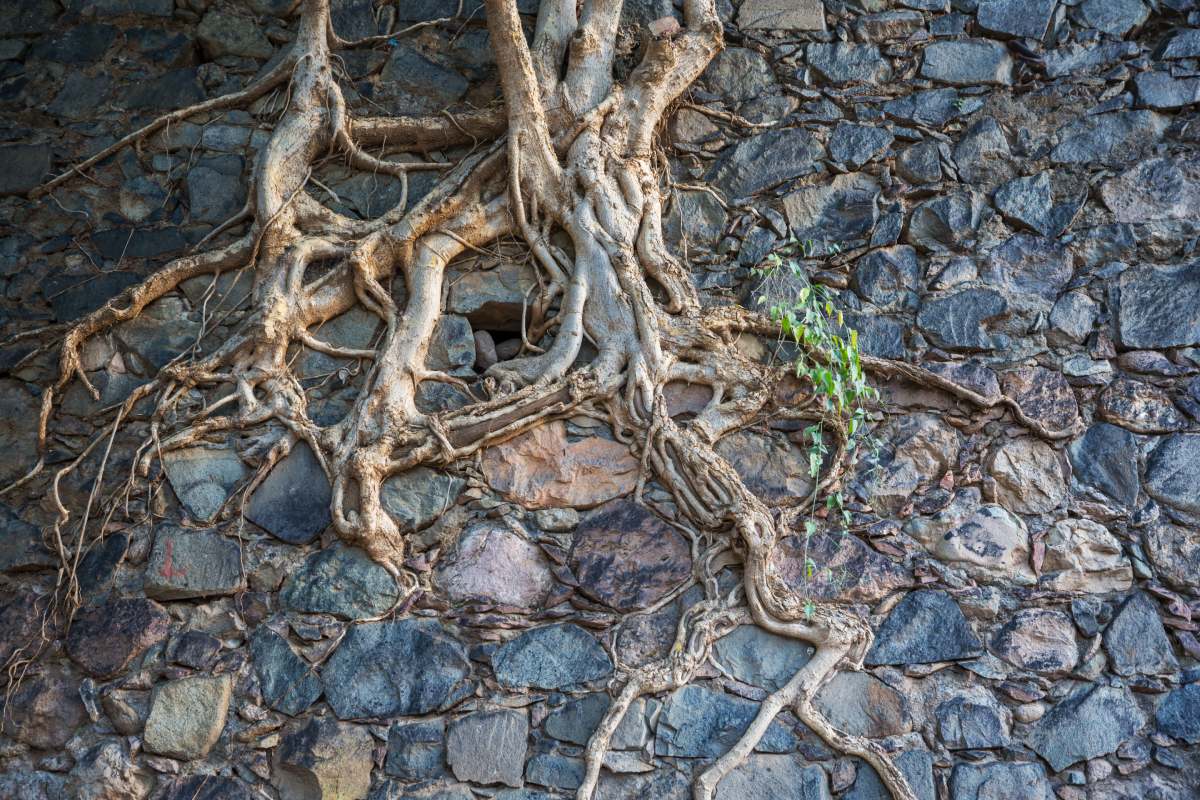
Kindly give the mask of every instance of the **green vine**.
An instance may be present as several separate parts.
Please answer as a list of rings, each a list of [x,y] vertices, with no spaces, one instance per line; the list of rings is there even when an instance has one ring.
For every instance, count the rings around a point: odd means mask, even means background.
[[[752,274],[766,279],[784,270],[804,283],[793,298],[760,294],[757,299],[781,330],[781,336],[798,346],[793,365],[797,377],[810,383],[822,403],[825,418],[804,429],[809,476],[816,484],[829,452],[825,434],[825,423],[835,419],[842,429],[848,454],[854,459],[867,441],[868,405],[879,400],[878,390],[868,384],[862,365],[857,331],[846,325],[843,312],[835,306],[833,293],[826,287],[809,282],[803,261],[840,252],[836,244],[825,245],[823,255],[812,240],[792,240],[766,257],[765,266],[753,269]],[[810,597],[810,583],[817,575],[819,565],[809,556],[811,539],[819,531],[818,514],[822,499],[813,491],[804,527],[803,586],[806,597]],[[824,496],[824,516],[835,521],[840,535],[848,533],[852,515],[841,490],[837,489]],[[805,607],[810,614],[814,605],[809,598]]]

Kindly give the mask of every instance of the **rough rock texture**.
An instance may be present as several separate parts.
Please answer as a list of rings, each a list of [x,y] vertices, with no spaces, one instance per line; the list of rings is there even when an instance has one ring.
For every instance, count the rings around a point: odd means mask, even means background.
[[[1200,138],[1200,7],[1190,0],[734,0],[718,3],[727,46],[663,123],[657,169],[668,210],[664,238],[700,291],[704,313],[754,299],[766,287],[794,298],[803,281],[768,282],[755,271],[782,249],[801,250],[804,278],[826,287],[865,351],[929,371],[919,384],[898,371],[867,370],[882,394],[865,447],[841,488],[849,519],[817,509],[818,531],[805,535],[806,509],[786,510],[811,489],[804,421],[771,415],[724,436],[715,449],[775,512],[799,515],[774,552],[778,579],[804,597],[853,603],[876,632],[862,672],[843,672],[821,691],[819,706],[844,730],[885,739],[920,800],[1192,800],[1200,779],[1200,258]],[[0,663],[25,673],[10,695],[0,749],[0,797],[24,800],[228,800],[312,798],[561,800],[580,782],[583,751],[630,667],[670,654],[681,613],[704,594],[691,580],[693,543],[649,509],[671,510],[652,475],[635,498],[641,465],[618,431],[580,414],[448,467],[418,467],[389,477],[380,499],[407,541],[405,566],[419,590],[398,606],[398,582],[358,549],[334,541],[328,478],[302,436],[267,470],[277,428],[213,432],[158,459],[147,401],[134,408],[108,456],[81,550],[73,550],[119,402],[183,352],[207,353],[245,325],[256,276],[239,267],[197,277],[83,347],[81,367],[100,399],[75,380],[62,391],[41,474],[0,497]],[[0,6],[0,490],[38,463],[36,422],[65,327],[188,250],[240,208],[287,93],[181,121],[32,201],[28,191],[159,112],[242,88],[277,61],[298,30],[284,0],[25,0]],[[812,654],[804,644],[736,623],[691,684],[640,698],[620,722],[596,798],[687,800],[696,769],[725,752],[761,706]],[[497,79],[482,2],[432,2],[332,1],[335,31],[346,40],[388,34],[369,45],[332,48],[349,115],[462,113],[496,107]],[[522,346],[522,317],[542,283],[525,250],[507,239],[449,263],[442,311],[425,363],[464,384],[425,382],[415,402],[422,414],[446,412],[485,394],[483,371]],[[870,766],[835,754],[785,710],[749,758],[717,786],[719,800],[891,800]],[[320,157],[304,190],[356,225],[401,202],[400,179]],[[298,345],[286,354],[323,429],[345,418],[372,364]],[[98,443],[57,489],[72,515],[60,530],[78,579],[79,609],[70,622],[45,618],[60,575],[52,479],[90,443]],[[687,4],[626,0],[618,43],[623,62],[650,45]],[[354,351],[378,344],[386,323],[358,306],[313,328],[319,340]],[[378,158],[441,162],[409,173],[406,202],[414,206],[472,145],[401,155],[388,142],[367,147]],[[664,393],[673,418],[686,425],[715,397],[711,387],[676,379]],[[791,348],[744,334],[737,345],[754,359],[787,361]],[[218,399],[178,385],[184,414]],[[728,592],[741,575],[731,555],[719,588]],[[410,287],[397,275],[386,288],[399,304]],[[536,3],[516,2],[531,33]]]

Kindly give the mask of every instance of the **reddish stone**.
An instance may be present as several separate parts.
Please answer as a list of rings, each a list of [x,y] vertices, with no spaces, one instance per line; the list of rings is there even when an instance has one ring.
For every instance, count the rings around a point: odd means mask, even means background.
[[[589,508],[630,492],[636,485],[640,464],[625,445],[599,437],[589,437],[574,441],[567,440],[565,423],[554,422],[533,429],[497,446],[489,448],[483,453],[483,472],[489,484],[508,498],[532,510],[565,506]]]
[[[820,532],[811,537],[806,555],[803,536],[791,536],[782,540],[775,556],[780,575],[789,587],[817,600],[838,600],[874,603],[896,590],[914,584],[913,576],[908,570],[870,548],[855,536],[848,534],[832,534]],[[813,562],[813,572],[806,585],[804,564],[806,557]]]
[[[75,617],[66,641],[67,653],[77,664],[94,677],[105,678],[118,674],[151,646],[165,638],[170,627],[170,617],[162,607],[151,600],[139,598],[128,598],[111,601],[82,611]]]
[[[577,530],[571,553],[571,566],[583,592],[594,599],[620,611],[632,611],[648,607],[671,591],[691,575],[690,547],[681,534],[632,500],[622,499],[607,503],[584,518]]]

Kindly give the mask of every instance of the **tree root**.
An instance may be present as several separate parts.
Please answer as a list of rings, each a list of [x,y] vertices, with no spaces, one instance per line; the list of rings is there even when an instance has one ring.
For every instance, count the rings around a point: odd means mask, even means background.
[[[806,401],[781,410],[775,399],[780,372],[742,356],[734,341],[740,332],[775,334],[769,322],[742,309],[704,309],[686,268],[665,248],[655,134],[665,113],[724,45],[714,0],[683,0],[684,27],[646,42],[641,62],[620,86],[613,78],[620,0],[543,0],[530,45],[513,0],[485,0],[486,15],[505,105],[441,117],[353,118],[333,77],[330,49],[379,41],[345,42],[331,28],[328,0],[302,0],[300,26],[288,56],[246,90],[165,115],[34,191],[42,195],[122,148],[190,115],[244,105],[288,80],[289,100],[257,162],[247,206],[210,238],[245,220],[250,229],[229,244],[178,259],[75,324],[64,339],[57,382],[44,394],[41,447],[57,396],[75,378],[96,395],[82,369],[80,350],[89,338],[132,318],[191,276],[250,266],[254,278],[249,310],[236,331],[212,353],[170,364],[121,406],[108,443],[138,402],[157,392],[148,440],[139,450],[136,467],[143,476],[163,453],[220,432],[270,426],[273,438],[249,490],[295,442],[307,441],[332,484],[331,516],[338,536],[362,547],[397,578],[404,610],[417,583],[404,570],[406,534],[382,507],[380,489],[388,477],[420,465],[451,465],[539,425],[582,412],[606,420],[619,440],[630,443],[642,465],[636,496],[654,479],[674,500],[655,511],[692,538],[705,599],[683,613],[670,655],[664,661],[624,671],[624,684],[589,742],[580,800],[592,798],[611,736],[637,696],[671,690],[693,679],[717,639],[745,622],[814,645],[816,652],[785,686],[768,697],[738,743],[696,777],[694,797],[709,800],[725,776],[746,759],[779,711],[789,707],[835,750],[867,760],[896,800],[915,800],[910,786],[882,746],[835,730],[812,705],[813,695],[840,669],[860,669],[873,634],[856,611],[833,602],[817,602],[785,586],[771,561],[790,514],[773,515],[712,448],[723,435],[772,414],[819,421],[835,444],[829,468],[805,503],[836,486],[845,468],[845,421]],[[445,270],[457,256],[516,235],[527,245],[543,292],[521,312],[522,353],[493,367],[482,382],[491,395],[457,410],[428,414],[417,409],[417,391],[425,380],[455,380],[426,368],[426,358],[443,305]],[[447,170],[433,190],[408,210],[407,197],[377,220],[351,220],[304,191],[316,166],[332,153],[355,169],[398,176],[423,166],[392,161],[366,152],[422,151],[468,144],[472,152]],[[314,423],[290,363],[299,347],[363,363],[366,370],[349,415],[325,428]],[[316,336],[320,325],[358,305],[379,317],[385,330],[372,348],[337,347]],[[662,387],[674,379],[712,386],[712,401],[685,425],[668,417]],[[877,375],[901,375],[986,407],[1004,402],[1030,427],[1013,402],[982,397],[911,365],[864,358]],[[92,516],[90,500],[73,541],[59,537],[66,576],[74,568]],[[743,565],[741,586],[721,596],[715,571],[733,559]],[[184,398],[220,388],[224,395],[192,403],[189,417],[178,408]],[[575,365],[586,338],[599,354],[586,366]],[[389,287],[403,280],[403,301]]]

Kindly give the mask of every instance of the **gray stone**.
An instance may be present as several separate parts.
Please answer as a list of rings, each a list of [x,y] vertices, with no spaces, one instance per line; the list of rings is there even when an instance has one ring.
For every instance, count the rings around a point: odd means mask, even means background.
[[[973,658],[983,654],[982,645],[956,603],[946,592],[938,590],[925,590],[908,593],[894,608],[878,630],[875,641],[865,660],[868,665],[927,663]]]
[[[320,696],[322,689],[319,677],[303,659],[294,652],[284,637],[264,626],[260,626],[251,639],[250,650],[263,699],[269,707],[291,716],[297,716],[305,711]]]
[[[1051,328],[1047,333],[1047,338],[1051,343],[1060,345],[1081,344],[1091,332],[1099,312],[1099,305],[1083,291],[1071,291],[1060,296],[1053,307],[1049,319]]]
[[[1052,162],[1062,164],[1085,164],[1091,162],[1110,164],[1121,164],[1129,161],[1162,137],[1168,121],[1161,115],[1149,111],[1137,110],[1084,116],[1060,128],[1057,133],[1058,143],[1050,154]]]
[[[1145,485],[1146,493],[1162,502],[1179,509],[1194,513],[1200,513],[1200,473],[1195,468],[1200,462],[1200,434],[1175,434],[1164,439],[1150,454],[1146,462]]]
[[[916,309],[918,302],[917,291],[920,287],[921,269],[915,250],[907,244],[875,249],[854,263],[851,285],[860,296],[883,311],[907,311]]]
[[[738,8],[737,21],[739,27],[744,30],[765,29],[792,30],[825,30],[824,5],[820,0],[744,0]]]
[[[942,128],[955,118],[969,114],[978,109],[979,103],[971,101],[961,102],[957,91],[951,88],[942,88],[914,92],[886,102],[883,106],[884,112],[890,117],[905,122]]]
[[[948,362],[931,362],[925,365],[929,371],[956,385],[974,392],[982,397],[990,399],[998,399],[1001,395],[998,378],[993,370],[974,360]]]
[[[397,601],[398,589],[395,580],[385,568],[372,560],[364,551],[338,543],[329,548],[314,552],[305,559],[303,566],[289,577],[280,594],[281,601],[289,610],[305,613],[328,613],[343,619],[358,620],[376,616],[388,610]]]
[[[953,800],[1005,800],[1019,798],[1023,800],[1052,800],[1053,796],[1050,785],[1046,779],[1044,768],[1038,763],[1004,762],[995,762],[983,764],[960,763],[955,766],[950,778],[950,794]]]
[[[585,746],[598,726],[610,704],[609,696],[603,692],[596,692],[585,695],[581,698],[569,701],[553,711],[546,717],[543,728],[547,735],[559,740]]]
[[[717,641],[714,646],[716,659],[728,672],[740,681],[771,691],[781,689],[811,657],[814,651],[812,647],[798,640],[777,635],[766,631],[756,625],[741,625]]]
[[[1160,523],[1149,526],[1143,533],[1144,549],[1157,574],[1165,583],[1179,590],[1194,592],[1200,585],[1200,540],[1190,529],[1175,525]]]
[[[1032,177],[1013,179],[999,188],[994,197],[995,204],[1005,218],[1012,222],[1031,229],[1045,236],[1054,236],[1059,232],[1052,216],[1053,204],[1050,183],[1050,172],[1043,171]]]
[[[1092,27],[1116,37],[1122,37],[1131,29],[1145,22],[1150,12],[1142,0],[1085,0],[1078,7],[1079,18],[1084,25]]]
[[[269,58],[273,52],[273,48],[257,21],[251,17],[238,15],[221,10],[215,9],[205,14],[196,30],[198,40],[210,61],[227,55],[261,59]]]
[[[208,775],[193,775],[188,777],[174,778],[162,784],[162,794],[156,800],[257,800],[257,792],[239,778]]]
[[[183,760],[192,760],[205,757],[218,739],[225,724],[232,690],[231,675],[226,674],[215,677],[193,676],[170,681],[156,689],[143,735],[143,747],[149,752]]]
[[[1187,59],[1200,57],[1200,28],[1179,28],[1163,43],[1156,57],[1169,60],[1180,59]]]
[[[379,93],[386,106],[400,113],[437,113],[450,106],[463,97],[469,89],[469,83],[460,73],[431,59],[409,44],[400,44],[393,47],[381,73],[379,84],[384,89]]]
[[[34,57],[67,64],[86,64],[94,62],[102,57],[118,33],[113,26],[103,24],[85,23],[68,29],[60,34],[44,38],[33,46],[31,53]]]
[[[447,280],[450,287],[447,300],[446,312],[466,316],[474,330],[519,332],[523,304],[528,293],[537,283],[537,278],[530,264],[504,261],[491,270],[473,270]]]
[[[475,342],[470,323],[465,317],[449,314],[442,314],[438,319],[426,358],[426,367],[432,370],[448,372],[455,375],[472,375],[472,367],[476,359]]]
[[[909,219],[905,240],[923,250],[938,253],[965,249],[972,243],[975,234],[981,223],[981,204],[973,193],[960,192],[950,195],[939,196],[921,203],[914,208]]]
[[[442,561],[436,574],[436,581],[451,600],[456,602],[481,601],[523,608],[535,608],[555,583],[546,558],[538,547],[505,524],[482,521],[469,526],[462,534],[453,552]]]
[[[758,704],[748,700],[733,697],[696,684],[691,684],[676,690],[666,699],[659,717],[654,747],[656,755],[707,758],[715,758],[724,754],[739,738],[757,714]],[[790,752],[796,745],[795,737],[778,721],[774,721],[756,747],[757,752]]]
[[[368,349],[371,345],[382,325],[378,316],[362,307],[357,306],[318,326],[314,326],[309,333],[335,347],[354,349]],[[352,363],[346,359],[340,359],[318,352],[306,350],[300,360],[298,372],[303,379],[315,379],[322,378]]]
[[[906,777],[918,800],[937,800],[932,767],[932,755],[926,750],[906,750],[893,757],[895,764]],[[854,782],[846,793],[842,796],[842,800],[891,800],[891,794],[880,780],[876,771],[864,762],[858,761],[856,765],[856,773]]]
[[[274,754],[274,782],[281,796],[294,800],[359,800],[366,797],[370,787],[373,762],[374,739],[366,727],[343,723],[328,717],[312,717],[305,726],[284,736]]]
[[[830,180],[799,188],[786,196],[783,202],[790,229],[795,238],[817,242],[836,243],[868,237],[878,219],[879,184],[873,177],[864,173],[849,173],[835,176]]]
[[[381,500],[384,509],[393,517],[403,530],[418,530],[428,526],[447,510],[454,505],[465,484],[464,478],[423,467],[419,467],[388,478],[382,485]]]
[[[233,490],[249,477],[249,471],[233,449],[229,447],[194,446],[169,451],[163,457],[163,468],[174,492],[189,513],[199,522],[210,522],[227,501]]]
[[[859,16],[855,24],[855,30],[861,40],[868,41],[882,41],[906,38],[925,28],[925,19],[918,11],[902,10],[895,10]]]
[[[230,218],[244,206],[246,197],[246,186],[241,176],[242,170],[240,166],[242,159],[236,156],[222,156],[224,157],[203,159],[187,173],[188,205],[192,220],[196,222],[220,223]],[[222,163],[231,161],[237,161],[237,167],[232,163]]]
[[[1193,162],[1180,162],[1167,158],[1155,158],[1142,161],[1122,174],[1103,183],[1100,188],[1100,196],[1106,206],[1111,210],[1116,221],[1123,223],[1142,223],[1160,221],[1191,219],[1200,203],[1200,164]]]
[[[1155,720],[1157,728],[1160,732],[1193,745],[1200,744],[1200,683],[1190,683],[1174,689],[1161,700],[1156,711]]]
[[[897,176],[913,184],[924,184],[938,182],[942,177],[942,169],[940,157],[936,143],[931,142],[921,142],[910,146],[903,150],[897,155],[895,163]]]
[[[564,790],[575,790],[582,784],[586,769],[584,760],[554,753],[538,753],[530,758],[526,766],[526,779],[531,783]]]
[[[972,691],[953,697],[937,706],[934,713],[937,720],[939,737],[950,750],[1003,748],[1009,746],[1011,729],[1011,713],[999,703],[990,691],[981,687],[976,691]]]
[[[1080,761],[1095,758],[1115,752],[1118,747],[1133,736],[1147,721],[1128,688],[1099,685],[1086,686],[1058,703],[1038,722],[1029,735],[1029,745],[1058,772]]]
[[[465,650],[441,625],[432,620],[407,618],[399,620],[364,623],[352,627],[320,672],[326,698],[340,719],[360,719],[407,715],[421,715],[448,708],[470,693],[470,667]]]
[[[913,723],[906,699],[902,694],[871,674],[864,672],[840,672],[817,693],[814,704],[836,729],[855,736],[882,738],[912,731]]]
[[[0,572],[9,573],[49,569],[59,565],[58,558],[45,546],[40,529],[36,526],[26,522],[14,513],[8,506],[0,505]]]
[[[666,230],[668,238],[675,241],[686,239],[689,247],[715,248],[726,228],[726,210],[710,192],[685,191],[681,190],[676,192],[670,215],[666,221]]]
[[[1057,0],[981,0],[976,15],[979,26],[986,31],[1016,37],[1039,39],[1045,37],[1049,23],[1057,4]]]
[[[724,777],[717,787],[715,800],[771,800],[775,798],[787,798],[791,800],[831,800],[826,772],[816,765],[805,765],[791,755],[754,754]]]
[[[829,145],[830,157],[852,169],[857,169],[876,158],[886,153],[894,138],[891,132],[886,128],[875,125],[863,125],[846,122],[840,122],[831,134]]]
[[[1179,666],[1158,613],[1156,604],[1148,595],[1136,590],[1123,604],[1104,633],[1103,645],[1113,671],[1120,675],[1130,677],[1140,675],[1164,675],[1178,672]]]
[[[1113,425],[1101,422],[1094,425],[1080,438],[1071,443],[1067,450],[1072,466],[1073,476],[1076,481],[1099,490],[1126,507],[1132,507],[1136,501],[1139,489],[1136,441],[1132,433]]]
[[[142,800],[148,796],[155,783],[154,777],[148,770],[133,763],[122,745],[108,740],[96,745],[83,752],[71,773],[79,791],[73,796],[73,800]]]
[[[715,57],[706,69],[701,78],[705,85],[732,106],[736,107],[777,91],[777,82],[770,64],[764,56],[752,49],[739,47],[728,47]]]
[[[596,795],[597,800],[641,800],[652,797],[656,800],[689,800],[692,796],[689,778],[674,767],[664,766],[650,773],[630,775],[606,774],[602,771]]]
[[[59,3],[54,0],[21,0],[21,2],[8,3],[5,7],[5,13],[0,16],[0,36],[15,36],[45,33],[52,27],[61,10]]]
[[[1079,658],[1074,625],[1067,615],[1057,610],[1040,608],[1022,609],[1009,620],[996,632],[991,645],[993,652],[1015,666],[1032,671],[1055,674],[1068,672],[1076,666]]]
[[[192,67],[185,67],[171,70],[158,77],[135,84],[119,102],[128,110],[149,111],[167,111],[204,101],[206,95],[196,69]]]
[[[171,600],[235,594],[246,587],[241,564],[241,552],[237,542],[216,532],[164,527],[157,532],[144,577],[143,587],[147,596],[161,600]]]
[[[0,146],[0,163],[5,164],[5,169],[0,172],[0,196],[11,195],[24,195],[40,185],[51,169],[51,147],[47,144],[11,144]]]
[[[388,734],[388,748],[383,771],[387,774],[410,781],[425,780],[440,777],[446,773],[445,766],[446,747],[445,740],[445,724],[442,719],[427,721],[401,722],[393,723]]]
[[[1178,78],[1165,71],[1150,71],[1135,74],[1134,83],[1139,103],[1143,107],[1159,110],[1167,110],[1183,108],[1200,101],[1200,78]]]
[[[1012,173],[1012,155],[1005,132],[993,117],[983,117],[971,125],[965,134],[954,147],[953,156],[960,180],[990,183],[1008,179]]]
[[[555,625],[533,628],[506,642],[492,656],[492,664],[497,680],[506,688],[532,687],[544,689],[570,689],[611,675],[613,665],[606,652],[591,634],[574,624],[563,623]]]
[[[855,84],[881,85],[890,80],[893,73],[889,61],[881,55],[878,47],[870,44],[855,44],[843,42],[809,44],[806,49],[807,62],[814,71],[827,82],[838,85]]]
[[[997,505],[985,504],[962,516],[952,515],[942,524],[935,524],[928,527],[912,525],[912,532],[936,558],[965,571],[970,576],[988,583],[1002,582],[1032,585],[1036,580],[1029,565],[1030,547],[1027,528],[1021,519]]]
[[[982,276],[992,287],[1030,296],[1025,298],[1014,298],[1016,302],[1033,302],[1039,308],[1048,309],[1071,278],[1073,270],[1073,259],[1067,247],[1053,240],[1024,233],[1019,233],[1010,237],[989,253],[980,271]]]
[[[639,504],[624,498],[610,501],[589,513],[578,526],[570,554],[570,564],[582,592],[595,600],[620,611],[634,611],[648,607],[664,597],[692,575],[690,544],[680,533]]]
[[[61,89],[46,109],[55,116],[71,120],[85,120],[108,96],[113,81],[107,76],[103,75],[92,76],[79,72],[70,72]],[[157,202],[155,208],[166,199],[165,194],[157,183],[141,178],[130,182],[126,188],[133,189],[137,186],[145,188],[137,192],[140,200],[146,201],[153,197]],[[131,220],[138,221],[151,212],[153,208],[147,203],[139,215],[125,214]]]
[[[989,350],[998,342],[998,336],[987,333],[986,323],[1004,315],[1008,309],[1007,301],[999,292],[989,289],[966,289],[950,294],[926,298],[916,318],[917,326],[937,345],[950,350],[967,352]]]
[[[1084,76],[1110,66],[1126,58],[1135,56],[1142,52],[1141,46],[1136,42],[1113,41],[1097,43],[1092,40],[1085,43],[1075,42],[1046,53],[1044,59],[1047,77],[1058,78],[1068,75]]]
[[[473,713],[456,720],[449,726],[446,748],[447,760],[456,778],[478,784],[502,784],[513,787],[521,786],[530,724],[525,711],[501,710]]]
[[[1013,61],[1003,44],[985,39],[964,39],[952,41],[937,41],[925,48],[921,72],[923,77],[939,82],[957,86],[969,86],[979,84],[986,84],[1006,86],[1012,83]]]
[[[1125,269],[1118,280],[1120,298],[1117,315],[1117,326],[1121,344],[1130,349],[1153,349],[1200,344],[1200,260],[1167,269],[1147,265]]]
[[[306,544],[312,541],[331,523],[330,507],[332,493],[329,481],[307,443],[300,443],[281,461],[275,466],[250,497],[245,510],[246,518],[289,544]]]
[[[710,170],[706,178],[724,193],[728,199],[750,196],[789,180],[816,172],[824,153],[823,148],[810,132],[800,129],[771,130],[742,140],[725,152]]]

